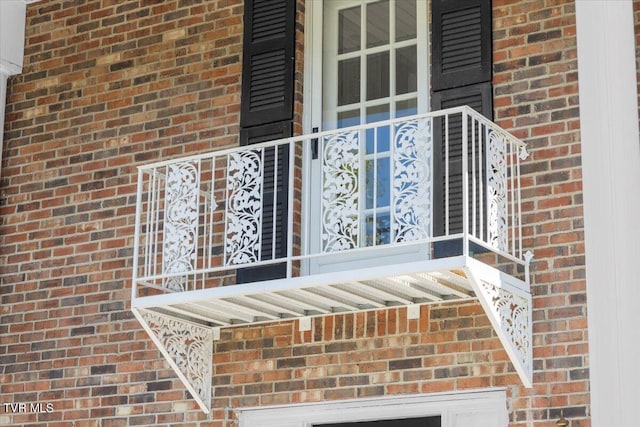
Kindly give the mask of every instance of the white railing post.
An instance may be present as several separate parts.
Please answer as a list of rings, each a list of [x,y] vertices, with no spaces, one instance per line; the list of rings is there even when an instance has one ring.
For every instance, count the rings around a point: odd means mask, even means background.
[[[139,261],[140,230],[141,228],[142,202],[143,176],[143,172],[141,168],[138,168],[137,190],[136,199],[136,214],[135,221],[134,240],[133,261],[132,284],[132,301],[137,297],[137,288]]]
[[[524,160],[529,156],[525,147],[519,147],[520,152],[517,157],[516,173],[517,177],[517,197],[518,215],[519,243],[519,258],[526,260],[528,255],[523,253],[522,243],[523,239],[522,232],[522,212],[521,189],[520,159]]]
[[[310,210],[312,188],[311,188],[312,160],[314,147],[311,146],[314,144],[313,138],[303,140],[303,146],[302,181],[301,194],[303,198],[301,209],[301,224],[302,230],[301,255],[309,255],[311,250],[310,235],[310,230],[312,226],[311,221],[311,208]],[[320,157],[320,140],[316,139],[318,154]],[[295,147],[294,141],[292,141],[290,146]]]
[[[215,170],[216,156],[214,155],[211,159],[211,169],[210,174],[211,178],[210,187],[211,187],[210,194],[210,200],[207,202],[210,204],[209,217],[208,243],[207,245],[208,247],[206,265],[209,270],[212,266],[213,250],[214,238],[213,240],[214,230],[214,213],[217,209],[217,202],[215,198],[215,180],[216,182],[215,174]],[[204,288],[205,281],[203,276],[202,288]]]
[[[278,145],[273,148],[274,154],[274,158],[273,189],[273,208],[271,229],[272,237],[271,248],[271,252],[270,259],[276,259],[277,252],[276,248],[277,238],[276,240],[277,232],[277,217],[278,195],[278,183],[279,179],[284,182],[285,177],[279,177],[278,174],[279,158],[279,154],[280,146]],[[262,216],[264,216],[264,212],[262,212]]]
[[[260,147],[260,167],[261,171],[259,179],[260,181],[260,197],[259,201],[260,207],[259,211],[257,232],[258,236],[258,241],[256,245],[257,253],[257,262],[261,261],[263,256],[262,251],[263,232],[264,222],[264,207],[263,209],[265,198],[265,155],[266,147]],[[277,215],[276,214],[277,205],[273,204],[273,216]],[[277,156],[277,145],[274,148],[274,156]],[[274,177],[277,177],[277,169],[274,169]],[[274,196],[277,192],[277,186],[274,190]],[[275,236],[273,236],[274,240]]]
[[[294,222],[295,214],[294,216],[295,173],[295,169],[296,146],[292,138],[288,144],[289,154],[288,186],[287,227],[287,276],[288,278],[292,277],[293,263],[292,256],[293,258],[293,240]],[[274,218],[276,215],[274,205]],[[274,235],[274,241],[275,239],[275,233]]]
[[[231,153],[226,153],[224,157],[225,173],[223,177],[224,195],[224,201],[225,199],[224,208],[223,218],[224,229],[222,239],[222,265],[225,266],[228,264],[227,245],[227,240],[229,231],[228,228],[229,197],[229,188],[228,179],[230,159]]]
[[[468,257],[469,253],[469,188],[468,171],[469,167],[468,162],[468,113],[466,108],[462,110],[462,181],[463,210],[462,215],[463,225],[462,229],[463,233],[463,255]]]
[[[485,199],[488,192],[485,193],[485,188],[487,185],[487,178],[489,175],[486,169],[486,162],[487,150],[485,146],[488,142],[488,126],[482,123],[478,119],[473,119],[478,121],[478,137],[480,141],[478,144],[478,164],[480,165],[478,175],[480,182],[480,190],[478,195],[478,199],[480,202],[480,218],[477,220],[480,225],[480,229],[479,238],[486,241],[484,230],[485,230],[485,216],[488,216],[485,211],[487,208],[487,203],[485,203]]]
[[[445,173],[444,177],[445,185],[445,236],[448,236],[450,232],[450,216],[449,199],[450,187],[449,182],[450,178],[449,163],[450,165],[449,152],[449,113],[444,113],[444,125],[445,136],[444,140],[445,156],[444,164],[445,168]]]
[[[152,211],[152,219],[154,226],[154,232],[151,241],[151,250],[153,254],[152,260],[153,275],[157,277],[158,271],[157,272],[158,265],[158,256],[157,254],[159,241],[160,227],[160,207],[161,203],[160,201],[161,189],[157,171],[154,167],[154,200],[155,206]],[[164,258],[161,259],[162,263],[164,263]],[[166,169],[164,177],[167,175]],[[161,271],[163,271],[162,267]]]
[[[363,215],[363,209],[366,208],[366,197],[362,197],[364,188],[366,192],[366,128],[361,128],[358,132],[358,160],[359,164],[358,171],[358,192],[356,198],[357,208],[357,228],[358,232],[356,238],[356,247],[361,248],[366,247],[366,226],[365,221],[366,215]]]
[[[478,184],[478,179],[476,161],[476,143],[477,145],[475,128],[477,120],[473,116],[469,116],[471,127],[471,164],[472,162],[471,169],[471,200],[470,205],[471,209],[470,218],[471,222],[470,231],[471,235],[482,240],[482,235],[478,236],[476,224],[477,222],[476,214],[478,201],[476,196],[479,183]]]
[[[512,235],[513,239],[512,244],[512,255],[517,257],[517,253],[519,234],[518,213],[519,207],[516,202],[518,195],[518,186],[519,180],[515,171],[517,165],[519,153],[519,148],[512,145],[510,158],[513,171],[511,174],[512,192],[511,190],[512,204],[512,227],[513,231]]]

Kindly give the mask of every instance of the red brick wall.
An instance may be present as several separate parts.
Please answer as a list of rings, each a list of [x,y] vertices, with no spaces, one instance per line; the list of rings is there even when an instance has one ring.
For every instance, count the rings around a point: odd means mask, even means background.
[[[129,311],[136,165],[238,143],[242,33],[242,0],[47,1],[28,6],[24,73],[10,80],[0,195],[0,393],[4,402],[52,402],[53,413],[8,415],[0,404],[0,423],[93,426],[100,417],[104,426],[159,424],[193,425],[205,419]],[[315,319],[312,332],[299,333],[295,322],[224,330],[214,352],[214,414],[208,425],[224,426],[226,407],[502,386],[508,387],[511,426],[553,426],[561,408],[574,426],[589,426],[587,345],[574,11],[572,1],[494,1],[494,76],[496,121],[528,142],[532,156],[523,164],[526,246],[535,252],[532,292],[534,296],[534,389],[524,389],[477,302],[425,306],[421,321],[407,321],[404,308]],[[296,121],[302,121],[302,44],[298,50]],[[299,8],[297,40],[303,41],[303,8]]]
[[[356,398],[361,397],[413,393],[422,393],[495,386],[507,386],[518,383],[517,375],[510,369],[507,355],[493,331],[481,307],[476,302],[463,304],[434,306],[423,306],[420,320],[407,320],[406,308],[364,312],[316,318],[311,331],[299,332],[296,322],[285,322],[264,327],[244,327],[222,331],[221,340],[216,343],[214,353],[214,406],[222,417],[223,408]]]
[[[521,390],[522,410],[517,411],[515,418],[523,423],[557,417],[561,407],[574,426],[589,426],[589,384],[583,225],[577,65],[575,10],[573,1],[540,0],[521,2],[494,0],[494,105],[496,122],[527,142],[530,156],[522,168],[525,247],[533,249],[535,257],[532,267],[532,291],[534,306],[534,387],[532,391]]]
[[[75,426],[96,425],[94,419],[107,418],[103,425],[119,426],[189,421],[206,418],[197,411],[181,385],[129,311],[130,299],[136,165],[238,143],[242,40],[242,0],[198,1],[173,0],[161,1],[73,1],[49,0],[28,6],[24,72],[9,82],[5,142],[0,190],[0,273],[1,287],[0,402],[52,402],[55,411],[50,414],[26,414],[10,417],[9,425],[45,421],[76,422]],[[0,425],[6,422],[4,407],[0,405]]]

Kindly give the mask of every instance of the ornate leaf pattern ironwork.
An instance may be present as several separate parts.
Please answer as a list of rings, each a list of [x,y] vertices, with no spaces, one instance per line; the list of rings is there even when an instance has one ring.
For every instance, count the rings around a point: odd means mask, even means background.
[[[493,308],[494,314],[498,316],[502,330],[507,334],[514,349],[517,352],[519,360],[527,372],[531,372],[532,367],[529,361],[530,359],[529,354],[532,348],[530,338],[531,333],[529,320],[530,302],[526,299],[492,284],[484,281],[480,281],[483,290],[488,296]]]
[[[425,239],[431,236],[432,172],[432,136],[430,119],[423,119],[403,123],[397,127],[394,142],[394,178],[393,182],[394,202],[394,220],[393,228],[396,242],[404,242]]]
[[[261,235],[263,162],[260,150],[232,152],[228,157],[227,174],[227,211],[225,249],[227,257],[225,265],[235,265],[256,262],[260,261]]]
[[[165,209],[163,251],[163,274],[187,273],[194,270],[196,254],[198,219],[198,163],[194,161],[186,161],[167,165],[165,195]],[[180,275],[166,278],[162,286],[175,291],[184,291],[186,287],[186,275]]]
[[[195,324],[145,310],[140,310],[141,315],[170,358],[176,365],[204,404],[210,408],[211,392],[211,379],[213,339],[213,331],[209,328],[199,326]]]
[[[322,188],[322,252],[330,252],[358,248],[359,220],[359,171],[360,167],[358,131],[349,131],[334,135],[325,139],[322,162],[323,183]]]
[[[488,233],[487,240],[489,244],[499,250],[508,251],[508,245],[507,179],[506,144],[504,137],[501,133],[489,130],[487,145],[487,209]]]

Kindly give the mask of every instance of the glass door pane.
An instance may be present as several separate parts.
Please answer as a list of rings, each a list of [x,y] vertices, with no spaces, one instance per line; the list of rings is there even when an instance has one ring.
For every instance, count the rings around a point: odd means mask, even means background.
[[[327,130],[413,115],[427,110],[428,102],[425,98],[428,70],[418,72],[419,63],[426,64],[426,58],[419,59],[417,54],[426,55],[426,40],[419,40],[417,28],[426,25],[426,6],[419,8],[416,0],[324,0],[323,57],[322,129]],[[391,198],[393,175],[392,143],[393,131],[388,125],[362,133],[359,153],[360,163],[359,200],[358,205],[360,222],[358,242],[360,246],[371,246],[393,242]]]

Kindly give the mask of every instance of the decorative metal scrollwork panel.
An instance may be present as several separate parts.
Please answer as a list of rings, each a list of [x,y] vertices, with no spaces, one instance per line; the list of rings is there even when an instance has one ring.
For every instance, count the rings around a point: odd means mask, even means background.
[[[502,331],[508,338],[513,350],[518,354],[518,360],[521,364],[526,372],[530,374],[532,372],[531,359],[532,344],[531,339],[530,308],[530,301],[514,293],[482,280],[480,280],[481,291],[487,296],[486,301],[490,302],[493,314],[497,317]]]
[[[322,161],[322,175],[323,179],[322,190],[322,252],[330,252],[358,248],[359,218],[359,181],[359,171],[360,167],[358,131],[351,131],[332,136],[325,139]]]
[[[263,188],[263,167],[262,150],[247,150],[229,154],[227,165],[227,203],[225,243],[226,265],[235,265],[256,262],[260,261],[261,237],[261,228]]]
[[[396,132],[394,140],[394,150],[393,208],[395,220],[393,226],[396,243],[425,239],[431,236],[432,194],[432,128],[430,119],[424,119],[404,123],[396,128]]]
[[[196,160],[168,165],[166,173],[164,232],[163,241],[163,274],[174,274],[163,282],[163,287],[176,291],[184,291],[186,287],[186,273],[193,271],[195,266],[198,224],[199,164]],[[174,275],[178,273],[185,273],[185,275]]]
[[[213,343],[213,332],[211,328],[202,327],[192,323],[166,316],[146,310],[140,310],[139,312],[164,354],[172,363],[191,392],[195,394],[206,408],[210,410]]]
[[[489,130],[487,145],[486,167],[487,169],[487,213],[488,243],[499,250],[508,250],[508,244],[507,240],[508,234],[507,186],[507,149],[503,134]]]

